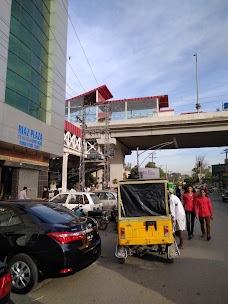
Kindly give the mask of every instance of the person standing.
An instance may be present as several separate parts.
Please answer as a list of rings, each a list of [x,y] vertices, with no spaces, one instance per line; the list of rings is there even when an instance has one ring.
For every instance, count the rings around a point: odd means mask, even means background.
[[[169,188],[170,200],[170,210],[174,226],[174,229],[178,236],[180,240],[180,242],[178,246],[181,250],[182,249],[184,248],[183,243],[183,232],[186,228],[186,220],[185,211],[183,207],[182,203],[179,198],[175,195],[173,193],[174,190],[171,188]]]
[[[193,189],[191,185],[188,185],[186,189],[186,191],[183,195],[183,205],[185,210],[187,226],[188,236],[189,241],[193,236],[194,229],[195,215],[195,211],[196,195],[197,194],[193,193]]]
[[[54,196],[58,195],[59,194],[59,190],[57,186],[56,189],[54,191]]]
[[[18,197],[18,199],[28,199],[27,194],[28,187],[27,189],[27,187],[23,187],[23,190],[20,191]]]
[[[177,186],[176,191],[176,195],[180,200],[181,198],[181,191],[179,186]]]
[[[48,187],[46,186],[44,186],[43,190],[42,199],[48,201],[49,199],[49,194]]]
[[[206,193],[204,189],[201,189],[200,192],[200,196],[196,199],[195,212],[196,218],[199,218],[200,224],[201,226],[202,236],[200,237],[204,238],[205,236],[205,227],[204,222],[206,222],[206,230],[207,238],[208,242],[211,238],[210,227],[210,221],[213,220],[213,210],[211,201],[207,196],[206,198]]]

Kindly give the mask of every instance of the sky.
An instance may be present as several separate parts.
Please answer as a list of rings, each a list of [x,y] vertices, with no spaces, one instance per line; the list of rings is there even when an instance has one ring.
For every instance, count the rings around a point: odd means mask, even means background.
[[[70,98],[95,88],[101,85],[106,84],[115,99],[132,98],[159,95],[169,95],[169,109],[174,109],[176,115],[185,112],[195,111],[196,97],[196,59],[193,55],[197,53],[198,65],[198,77],[199,99],[202,111],[211,112],[217,109],[222,110],[224,103],[228,102],[228,7],[228,0],[195,1],[141,0],[69,0],[68,40],[67,55],[68,59],[66,97]],[[163,166],[164,170],[190,175],[197,156],[204,155],[206,160],[210,165],[224,162],[225,156],[224,152],[225,146],[216,148],[186,149],[156,151],[154,160],[157,166]],[[136,155],[134,151],[131,156],[126,156],[125,162],[136,166]],[[149,152],[141,154],[142,162]],[[143,164],[147,164],[148,157]]]

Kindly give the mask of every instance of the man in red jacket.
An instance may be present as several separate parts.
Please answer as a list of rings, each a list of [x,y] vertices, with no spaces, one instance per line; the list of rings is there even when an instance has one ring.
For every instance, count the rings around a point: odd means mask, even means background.
[[[208,242],[211,238],[210,231],[210,222],[213,218],[213,210],[211,200],[207,197],[204,189],[201,189],[200,192],[200,198],[199,196],[196,200],[195,210],[196,218],[199,218],[201,226],[202,236],[200,237],[204,238],[205,236],[205,231],[204,220],[206,223],[206,228],[207,238]]]

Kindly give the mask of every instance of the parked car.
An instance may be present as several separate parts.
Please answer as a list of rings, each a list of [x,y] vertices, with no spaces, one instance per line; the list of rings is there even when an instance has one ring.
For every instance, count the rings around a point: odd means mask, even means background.
[[[0,261],[0,304],[14,304],[10,298],[10,293],[12,285],[12,279],[10,271],[7,265],[4,263]]]
[[[117,206],[117,194],[118,193],[107,190],[97,190],[93,192],[99,197],[99,198],[103,205],[103,209],[107,211],[109,216],[111,213],[111,209],[112,211],[113,206]]]
[[[55,196],[60,193],[62,193],[62,188],[60,188],[56,189],[58,188],[50,190],[49,191],[49,199],[51,199]]]
[[[62,274],[70,274],[94,262],[99,257],[101,249],[101,242],[96,223],[93,219],[76,215],[67,208],[49,202],[28,201],[20,201],[0,202],[0,260],[6,260],[11,271],[12,277],[12,292],[23,294],[29,292],[36,284],[38,280],[38,273],[45,277],[58,276]]]
[[[78,208],[83,211],[86,215],[88,215],[88,211],[102,210],[103,209],[103,205],[102,203],[96,194],[91,192],[72,192],[68,191],[70,192],[61,193],[52,198],[50,201],[54,203],[61,204],[71,210]]]
[[[227,188],[224,192],[223,194],[222,192],[222,199],[224,202],[228,200],[228,190]]]
[[[208,188],[208,191],[211,193],[219,191],[218,190],[218,188],[213,186],[212,186]]]

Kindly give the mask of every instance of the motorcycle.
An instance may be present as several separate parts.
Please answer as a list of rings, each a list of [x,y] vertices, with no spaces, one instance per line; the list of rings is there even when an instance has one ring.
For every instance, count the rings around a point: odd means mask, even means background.
[[[118,210],[117,205],[113,205],[115,206],[112,206],[111,210],[110,219],[111,221],[115,222],[118,216]]]
[[[93,211],[88,211],[88,216],[94,218],[98,225],[98,229],[101,230],[105,230],[107,227],[109,222],[108,218],[107,213],[108,212],[100,210],[97,210]]]
[[[107,227],[109,222],[108,218],[107,213],[106,211],[99,210],[95,210],[93,211],[88,211],[88,217],[90,217],[94,219],[97,223],[99,231],[100,230],[105,230]],[[82,208],[78,207],[72,210],[74,213],[80,216],[86,216]]]
[[[118,209],[117,205],[114,205],[111,209],[111,213],[110,220],[114,222],[115,224],[115,229],[117,232],[118,220]]]

